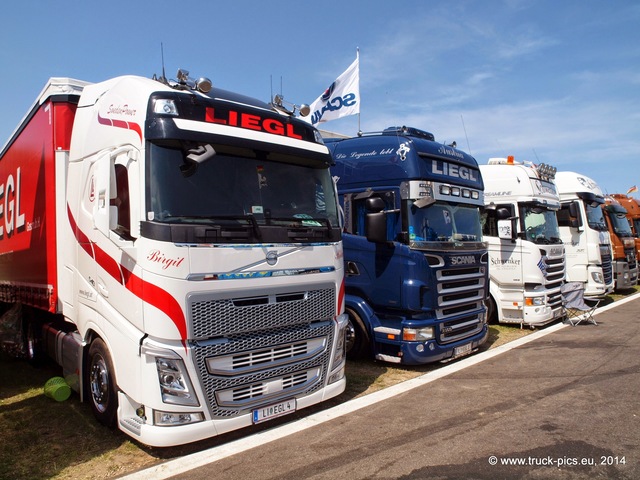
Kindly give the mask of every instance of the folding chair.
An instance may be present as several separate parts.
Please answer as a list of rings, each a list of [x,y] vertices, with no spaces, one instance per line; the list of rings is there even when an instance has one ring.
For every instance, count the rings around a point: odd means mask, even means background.
[[[592,323],[597,325],[593,315],[601,300],[584,299],[584,285],[580,282],[567,282],[561,286],[562,300],[567,322],[568,321],[573,327],[583,321]]]

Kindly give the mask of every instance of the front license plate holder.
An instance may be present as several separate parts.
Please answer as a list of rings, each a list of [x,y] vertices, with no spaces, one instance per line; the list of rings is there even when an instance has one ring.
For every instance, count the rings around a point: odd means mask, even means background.
[[[292,413],[296,411],[296,399],[290,399],[277,403],[273,404],[253,410],[252,415],[253,423],[255,424],[270,420],[278,417]]]
[[[469,343],[455,348],[454,347],[453,358],[456,358],[470,354],[472,350],[472,345],[473,344]]]

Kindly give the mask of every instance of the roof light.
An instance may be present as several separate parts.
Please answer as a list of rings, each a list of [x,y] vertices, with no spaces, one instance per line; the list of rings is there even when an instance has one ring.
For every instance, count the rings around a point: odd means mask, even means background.
[[[545,176],[550,178],[552,179],[554,178],[557,171],[558,170],[554,167],[550,165],[542,163],[537,166],[538,171],[541,176]]]
[[[451,193],[451,187],[448,185],[441,185],[440,188],[440,193],[444,195],[450,195]]]
[[[211,80],[205,77],[201,77],[195,81],[195,85],[197,90],[203,93],[209,93],[212,87],[212,83]]]
[[[451,195],[454,196],[460,196],[461,191],[460,187],[451,187]]]
[[[512,165],[514,164],[514,157],[513,155],[509,155],[507,158],[507,164]]]

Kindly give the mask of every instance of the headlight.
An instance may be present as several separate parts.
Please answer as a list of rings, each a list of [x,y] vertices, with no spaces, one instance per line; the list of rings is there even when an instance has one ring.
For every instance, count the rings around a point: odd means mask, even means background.
[[[159,357],[156,357],[156,364],[163,402],[168,404],[185,405],[200,405],[196,397],[184,364],[182,360]]]
[[[174,99],[156,99],[154,106],[154,113],[159,114],[165,114],[171,116],[178,116],[178,111]]]
[[[340,380],[344,377],[345,372],[346,348],[346,329],[348,322],[348,314],[342,314],[336,318],[337,324],[338,325],[337,332],[336,348],[331,366],[332,370],[328,383],[330,384]]]
[[[545,304],[545,298],[543,297],[529,297],[525,298],[525,305],[530,306],[541,306]]]
[[[603,276],[601,272],[591,272],[591,274],[592,278],[595,283],[604,284],[604,281]]]
[[[418,329],[412,328],[403,328],[403,341],[422,342],[430,340],[435,339],[434,332],[434,327],[426,327]]]
[[[170,426],[181,425],[200,422],[204,420],[203,414],[199,412],[193,413],[180,413],[172,412],[154,411],[154,424],[160,426]]]

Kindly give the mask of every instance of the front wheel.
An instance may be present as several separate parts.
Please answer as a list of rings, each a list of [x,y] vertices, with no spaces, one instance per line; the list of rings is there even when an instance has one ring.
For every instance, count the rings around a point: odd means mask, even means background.
[[[347,358],[352,359],[359,359],[369,356],[371,350],[370,337],[368,331],[359,315],[354,310],[347,308],[345,312],[348,314],[348,321],[346,335],[346,350]]]
[[[89,349],[86,373],[86,379],[87,391],[93,413],[99,422],[109,427],[115,426],[117,410],[117,394],[115,374],[109,352],[103,340],[97,337],[92,343]]]
[[[487,324],[498,324],[499,322],[498,314],[496,304],[493,298],[491,296],[487,297],[485,304],[487,311],[486,313],[487,317]]]

